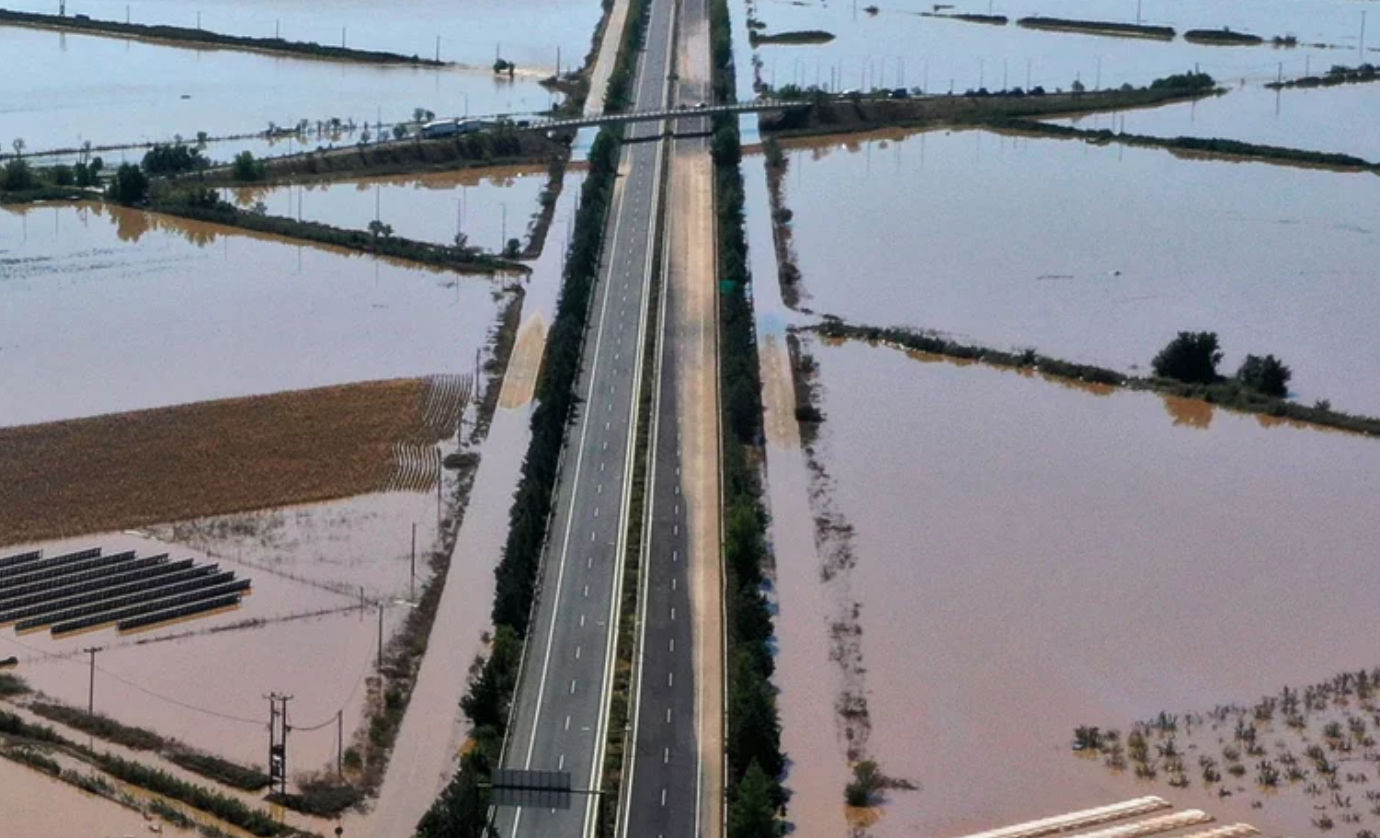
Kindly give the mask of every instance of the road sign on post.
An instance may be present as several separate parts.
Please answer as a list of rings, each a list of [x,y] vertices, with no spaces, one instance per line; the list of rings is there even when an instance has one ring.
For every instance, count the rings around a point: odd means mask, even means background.
[[[569,771],[556,771],[501,769],[495,773],[492,788],[494,806],[527,806],[556,809],[569,809],[571,802],[571,776]]]

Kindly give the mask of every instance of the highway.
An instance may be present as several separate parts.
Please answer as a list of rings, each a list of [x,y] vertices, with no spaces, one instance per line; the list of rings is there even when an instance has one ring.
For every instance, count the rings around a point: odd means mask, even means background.
[[[718,466],[719,462],[717,294],[712,170],[707,135],[715,106],[678,120],[670,151],[665,230],[666,254],[656,366],[648,504],[643,555],[647,556],[640,594],[639,640],[634,673],[633,740],[620,809],[618,838],[715,838],[722,835],[723,686]],[[673,107],[711,99],[707,0],[680,0]]]
[[[656,220],[667,143],[658,141],[624,144],[606,237],[604,263],[596,289],[584,344],[577,416],[569,428],[533,622],[525,651],[514,713],[502,761],[503,768],[569,771],[574,789],[598,788],[604,752],[618,616],[618,585],[625,557],[638,400],[644,373],[641,362],[648,330],[648,292],[655,269]],[[598,814],[597,797],[577,795],[571,808],[498,807],[494,823],[502,838],[576,838],[593,834]],[[653,0],[635,91],[634,107],[640,110],[666,107],[674,0]],[[664,130],[659,123],[636,123],[627,130],[631,139],[654,137]]]

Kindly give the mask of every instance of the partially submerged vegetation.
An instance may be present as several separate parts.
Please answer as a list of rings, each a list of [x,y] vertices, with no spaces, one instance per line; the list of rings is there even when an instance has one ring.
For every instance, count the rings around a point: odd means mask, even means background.
[[[1081,724],[1073,731],[1072,750],[1080,758],[1099,761],[1114,773],[1132,772],[1138,779],[1163,781],[1175,789],[1197,787],[1220,798],[1235,797],[1247,799],[1253,808],[1281,805],[1307,806],[1314,829],[1325,832],[1340,824],[1364,838],[1375,833],[1359,826],[1380,823],[1380,795],[1371,782],[1380,772],[1380,748],[1376,745],[1380,722],[1380,668],[1362,669],[1297,689],[1288,686],[1249,705],[1223,703],[1206,712],[1171,713],[1162,711],[1150,719],[1135,722],[1124,737],[1120,729]]]
[[[1008,25],[1009,19],[1006,15],[968,13],[920,12],[922,16],[980,24],[1003,26]]]
[[[1310,406],[1290,401],[1278,394],[1292,376],[1287,367],[1272,356],[1249,356],[1235,377],[1225,378],[1216,373],[1216,363],[1220,360],[1215,333],[1180,333],[1154,361],[1156,375],[1145,377],[1129,375],[1111,369],[1049,357],[1030,349],[1007,351],[959,342],[935,332],[907,328],[854,325],[828,316],[820,324],[807,328],[829,339],[855,339],[1000,367],[1031,370],[1062,378],[1200,400],[1234,410],[1287,419],[1370,436],[1380,436],[1380,418],[1335,411],[1325,399]]]
[[[1159,148],[1191,155],[1210,156],[1285,165],[1314,167],[1345,171],[1366,171],[1380,173],[1380,164],[1347,154],[1281,147],[1222,138],[1180,137],[1161,137],[1101,129],[1084,129],[1025,119],[1008,119],[989,123],[991,127],[1008,132],[1031,136],[1061,139],[1079,139],[1098,144],[1114,142],[1130,146]]]
[[[29,723],[13,713],[0,711],[0,742],[10,746],[0,750],[0,755],[23,762],[95,793],[110,797],[110,785],[104,779],[62,769],[59,763],[46,754],[59,753],[84,762],[117,780],[184,804],[260,838],[303,834],[270,817],[266,811],[249,807],[238,799],[174,777],[166,772],[69,740],[49,727]]]
[[[1258,45],[1264,42],[1263,38],[1254,34],[1238,32],[1225,27],[1221,29],[1199,29],[1186,31],[1183,36],[1185,41],[1201,44],[1232,46],[1245,46]]]
[[[939,125],[985,125],[1021,119],[1029,120],[1075,114],[1149,107],[1216,94],[1214,80],[1205,74],[1187,73],[1156,80],[1146,87],[1088,91],[1077,81],[1069,92],[1050,92],[1038,86],[1028,90],[1017,88],[993,92],[983,88],[958,95],[922,95],[916,90],[880,91],[866,97],[858,95],[836,96],[816,88],[785,87],[768,91],[773,97],[801,102],[801,107],[761,116],[762,132],[788,136],[856,132],[890,126],[923,127]]]
[[[832,33],[821,30],[802,30],[786,31],[775,33],[760,33],[755,30],[749,30],[749,40],[753,47],[764,44],[796,44],[800,45],[823,44],[832,41],[835,37]]]
[[[1331,87],[1339,85],[1380,81],[1380,70],[1372,63],[1364,63],[1354,68],[1334,64],[1324,75],[1312,75],[1286,81],[1267,83],[1266,88],[1273,89]]]
[[[65,16],[0,9],[0,24],[17,25],[85,34],[131,38],[203,49],[234,49],[290,55],[297,57],[389,65],[404,65],[434,67],[448,66],[447,62],[383,51],[367,50],[274,38],[238,36],[194,28],[165,25],[148,25],[96,19],[83,15]]]
[[[148,729],[127,725],[100,714],[89,714],[84,710],[48,701],[34,701],[26,707],[37,715],[103,740],[138,751],[154,751],[173,763],[217,782],[247,791],[257,791],[269,785],[269,776],[259,769],[242,766],[227,760],[197,751]]]
[[[1017,25],[1027,28],[1055,31],[1106,36],[1142,38],[1171,41],[1176,33],[1172,27],[1104,21],[1060,18],[1037,16],[1030,16],[1018,20]]]

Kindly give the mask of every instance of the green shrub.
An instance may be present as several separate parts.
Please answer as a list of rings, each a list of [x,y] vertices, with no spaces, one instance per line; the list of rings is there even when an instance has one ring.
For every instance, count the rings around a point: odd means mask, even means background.
[[[1240,367],[1235,377],[1243,386],[1272,397],[1283,398],[1288,394],[1287,385],[1292,376],[1292,371],[1281,361],[1270,353],[1263,357],[1249,354]]]
[[[119,168],[114,178],[107,189],[107,196],[112,200],[125,205],[133,205],[142,203],[147,199],[149,186],[148,178],[138,166],[124,162]]]

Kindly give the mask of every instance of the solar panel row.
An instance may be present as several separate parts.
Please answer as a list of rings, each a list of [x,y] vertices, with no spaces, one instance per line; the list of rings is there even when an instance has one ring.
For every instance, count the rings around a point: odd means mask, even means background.
[[[106,611],[53,625],[51,629],[53,635],[57,636],[126,621],[163,610],[171,610],[180,606],[193,604],[206,599],[221,597],[232,594],[238,595],[248,590],[250,586],[249,580],[239,580],[234,582],[184,594],[160,599],[154,602]]]
[[[0,611],[6,611],[105,587],[141,579],[151,573],[162,572],[167,568],[179,569],[192,567],[194,562],[190,559],[168,563],[165,556],[155,556],[118,563],[109,567],[74,575],[52,582],[42,582],[20,589],[0,593]]]
[[[160,601],[171,596],[208,589],[217,589],[221,586],[234,581],[234,572],[223,572],[202,578],[170,584],[162,584],[143,591],[48,613],[21,621],[16,626],[16,631],[25,632],[49,625],[65,623],[93,615],[119,611],[126,608],[148,602]]]
[[[158,565],[117,577],[109,577],[92,582],[83,583],[33,595],[27,599],[34,600],[0,612],[0,626],[39,616],[49,612],[100,601],[142,591],[154,586],[175,583],[205,576],[218,571],[218,565],[193,567],[191,559],[177,562]]]

